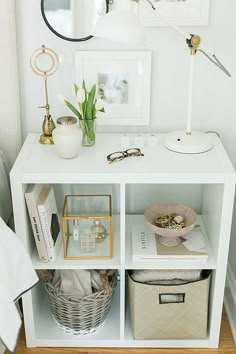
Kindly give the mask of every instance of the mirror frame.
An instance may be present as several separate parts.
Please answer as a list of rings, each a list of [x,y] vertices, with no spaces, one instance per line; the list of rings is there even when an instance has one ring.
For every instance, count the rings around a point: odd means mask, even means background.
[[[66,37],[56,31],[50,24],[47,19],[46,14],[45,16],[44,5],[44,0],[41,0],[41,13],[44,20],[44,21],[49,29],[57,36],[64,40],[70,41],[73,42],[85,41],[90,39],[94,37],[92,35],[86,36],[88,37],[76,38],[72,38]],[[110,0],[104,0],[106,3],[106,13],[110,12],[109,11],[109,8]]]

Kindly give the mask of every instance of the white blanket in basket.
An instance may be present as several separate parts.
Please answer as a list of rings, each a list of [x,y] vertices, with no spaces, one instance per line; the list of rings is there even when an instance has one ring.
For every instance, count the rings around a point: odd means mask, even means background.
[[[54,277],[52,283],[55,287],[66,294],[76,295],[82,298],[83,297],[89,295],[93,293],[93,289],[96,289],[97,291],[102,290],[103,286],[101,281],[99,272],[92,270],[59,270],[55,270]]]

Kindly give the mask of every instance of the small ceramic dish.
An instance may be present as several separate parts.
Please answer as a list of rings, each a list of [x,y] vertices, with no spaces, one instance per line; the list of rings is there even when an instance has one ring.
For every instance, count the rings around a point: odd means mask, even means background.
[[[154,233],[160,236],[159,239],[160,243],[167,246],[175,246],[182,242],[181,238],[188,234],[194,227],[196,223],[197,219],[197,215],[194,210],[187,206],[181,204],[175,203],[160,203],[152,206],[146,209],[144,215],[145,219],[147,223]],[[171,229],[159,227],[156,222],[159,216],[164,215],[170,215],[172,214],[181,215],[184,219],[185,227],[178,229]]]

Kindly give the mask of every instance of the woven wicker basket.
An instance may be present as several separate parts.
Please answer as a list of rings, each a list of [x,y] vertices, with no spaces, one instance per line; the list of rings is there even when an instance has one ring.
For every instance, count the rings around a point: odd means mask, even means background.
[[[63,293],[47,282],[45,286],[51,308],[53,318],[60,329],[67,333],[78,335],[83,335],[90,334],[96,331],[104,325],[107,316],[110,309],[114,290],[114,288],[111,293],[106,293],[106,289],[81,298]]]

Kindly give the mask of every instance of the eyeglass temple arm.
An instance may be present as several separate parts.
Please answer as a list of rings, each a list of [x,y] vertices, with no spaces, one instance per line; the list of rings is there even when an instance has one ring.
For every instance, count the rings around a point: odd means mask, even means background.
[[[146,2],[150,5],[151,9],[155,11],[159,18],[171,28],[173,29],[185,38],[187,44],[190,49],[190,53],[191,55],[195,55],[197,51],[201,52],[202,53],[215,65],[220,69],[227,75],[231,78],[231,75],[227,69],[225,67],[218,59],[214,53],[213,54],[209,53],[204,49],[199,47],[200,45],[201,39],[198,35],[194,34],[189,34],[184,31],[179,27],[170,22],[163,14],[162,15],[159,9],[158,11],[151,0],[131,0],[133,1],[138,3],[138,4],[142,1]]]

